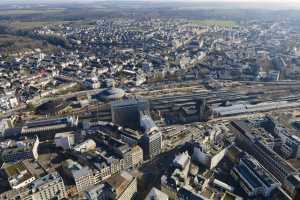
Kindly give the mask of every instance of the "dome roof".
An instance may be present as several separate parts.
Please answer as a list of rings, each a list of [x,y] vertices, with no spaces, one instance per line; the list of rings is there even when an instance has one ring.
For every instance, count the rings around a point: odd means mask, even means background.
[[[109,101],[114,100],[121,99],[125,94],[124,90],[117,88],[109,88],[107,89],[106,89],[99,93],[98,96],[101,100]]]

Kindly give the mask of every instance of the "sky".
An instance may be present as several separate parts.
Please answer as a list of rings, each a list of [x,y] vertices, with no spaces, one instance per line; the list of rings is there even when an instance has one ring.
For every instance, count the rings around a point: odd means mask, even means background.
[[[148,2],[170,2],[174,1],[179,2],[224,2],[230,2],[249,3],[266,3],[275,2],[278,4],[300,4],[300,0],[0,0],[0,4],[7,3],[53,3],[72,2],[87,3],[99,1],[106,1],[110,2],[119,1],[138,1],[143,2],[141,1]]]
[[[162,2],[166,3],[171,2],[184,2],[182,3],[195,2],[199,3],[198,8],[204,6],[203,8],[210,9],[255,9],[278,10],[300,10],[300,0],[0,0],[0,9],[1,11],[1,6],[5,5],[26,4],[33,4],[56,3],[54,4],[61,3],[81,3],[102,2],[109,2],[113,3],[122,1],[123,2],[129,1],[134,2],[134,1],[143,2]],[[230,2],[225,6],[221,3],[225,3]],[[202,5],[201,2],[206,4]],[[217,3],[220,2],[220,4]]]
[[[249,3],[253,2],[257,3],[258,2],[276,2],[285,3],[290,2],[295,3],[299,2],[300,4],[300,0],[129,0],[132,1],[160,1],[164,2],[169,1],[175,1],[188,2],[186,1],[193,2],[219,2],[217,1],[224,2],[245,2]],[[38,2],[36,1],[43,2],[65,2],[75,2],[73,1],[80,2],[85,2],[90,1],[88,2],[99,1],[121,1],[119,0],[0,0],[2,2]],[[125,0],[120,0],[123,1],[127,1]]]

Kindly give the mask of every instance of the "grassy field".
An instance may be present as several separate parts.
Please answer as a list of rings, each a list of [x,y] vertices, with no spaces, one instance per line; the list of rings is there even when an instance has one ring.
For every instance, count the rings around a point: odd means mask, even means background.
[[[0,16],[7,16],[18,15],[22,15],[39,14],[56,13],[59,13],[64,11],[66,9],[58,8],[55,8],[51,9],[20,9],[4,10],[0,10]]]
[[[91,24],[95,24],[95,21],[86,21],[79,20],[75,21],[17,21],[6,23],[2,23],[2,25],[5,25],[11,28],[11,29],[22,30],[38,28],[44,26],[55,26],[65,24],[71,24],[83,26],[87,26],[85,27],[91,26]],[[0,24],[1,26],[1,21]]]
[[[9,22],[11,23],[7,24],[10,28],[19,30],[28,29],[39,28],[37,27],[48,26],[57,25],[69,23],[69,21],[35,21],[29,22],[15,21],[13,22]]]
[[[200,25],[209,26],[213,26],[228,27],[232,27],[237,25],[236,22],[229,20],[191,20],[191,23]]]
[[[53,46],[46,43],[44,43],[40,41],[33,40],[29,38],[17,36],[7,35],[0,35],[0,54],[3,55],[10,55],[14,53],[18,53],[23,52],[27,50],[30,50],[38,48],[42,49],[47,52],[51,52],[55,50],[56,48]]]

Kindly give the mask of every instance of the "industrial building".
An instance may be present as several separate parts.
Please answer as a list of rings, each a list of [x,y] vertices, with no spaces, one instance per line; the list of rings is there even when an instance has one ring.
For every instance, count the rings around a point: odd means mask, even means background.
[[[280,149],[280,151],[284,157],[284,158],[289,159],[299,159],[300,157],[300,139],[298,134],[294,134],[290,132],[287,128],[283,126],[276,120],[274,118],[268,117],[267,120],[267,122],[271,128],[272,134],[278,137],[279,143],[278,145]]]
[[[232,127],[232,131],[237,134],[237,143],[240,148],[254,156],[258,160],[262,166],[268,170],[273,176],[283,184],[285,179],[290,175],[295,173],[298,171],[294,167],[287,163],[287,162],[271,149],[267,147],[258,140],[255,135],[252,134],[251,129],[246,122],[242,121],[233,121],[231,123]]]
[[[300,106],[300,102],[296,101],[297,102],[280,101],[278,102],[267,102],[255,104],[246,104],[248,103],[242,104],[237,104],[225,107],[219,107],[213,108],[213,116],[217,117],[221,117],[237,115],[245,114],[250,113],[261,112],[272,111],[270,110],[298,107]]]
[[[249,197],[256,197],[261,195],[265,197],[266,197],[270,196],[271,192],[277,188],[278,188],[282,185],[267,171],[252,157],[248,155],[245,155],[245,156],[241,158],[238,165],[233,168],[231,173],[234,178],[238,181],[239,181],[241,186],[245,192],[246,192]]]
[[[56,133],[59,132],[69,131],[78,126],[78,117],[66,117],[64,118],[52,119],[42,120],[32,121],[26,122],[22,128],[21,133],[21,134],[25,136],[29,136],[38,135],[40,139],[45,140],[49,139],[53,139]]]

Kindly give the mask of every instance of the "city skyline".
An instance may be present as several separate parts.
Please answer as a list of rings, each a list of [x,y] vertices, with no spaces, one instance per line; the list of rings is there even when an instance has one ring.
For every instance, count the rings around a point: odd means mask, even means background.
[[[94,200],[172,200],[189,199],[206,200],[245,199],[300,200],[300,5],[297,1],[219,0],[53,0],[0,0],[0,196],[0,200],[16,199],[21,200],[77,199]]]
[[[207,3],[216,2],[220,2],[239,3],[243,2],[248,3],[262,3],[269,2],[267,3],[273,2],[285,4],[286,3],[300,3],[298,0],[186,0],[140,0],[96,0],[2,0],[2,3],[12,2],[15,3],[21,2],[22,3],[41,2],[82,2],[80,3],[89,2],[114,2],[122,1],[127,2],[125,1],[132,2],[136,1],[145,2],[202,2]]]

